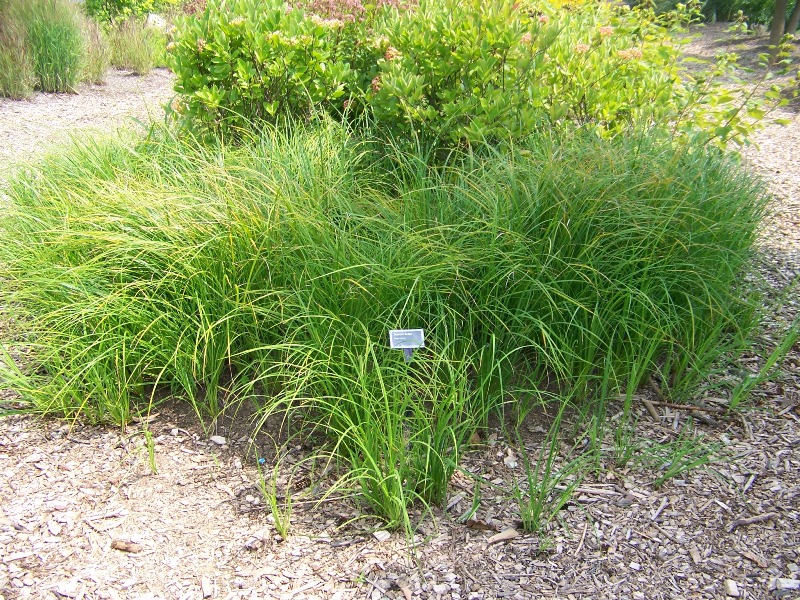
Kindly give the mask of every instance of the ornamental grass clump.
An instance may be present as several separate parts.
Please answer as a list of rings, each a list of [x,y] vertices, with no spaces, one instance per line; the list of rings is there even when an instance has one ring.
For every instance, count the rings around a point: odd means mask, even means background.
[[[603,140],[587,133],[541,135],[513,149],[453,155],[442,168],[430,169],[426,156],[395,148],[387,154],[330,120],[313,126],[295,124],[291,133],[269,128],[236,146],[203,145],[156,127],[145,141],[94,140],[63,150],[14,178],[9,187],[8,209],[0,217],[0,301],[26,329],[27,363],[17,366],[6,352],[2,378],[33,411],[69,418],[124,423],[136,412],[169,396],[191,403],[206,424],[246,399],[256,404],[263,418],[280,410],[302,418],[290,420],[328,440],[319,448],[344,463],[373,511],[391,524],[409,526],[407,508],[412,502],[441,503],[466,444],[493,411],[523,413],[537,404],[569,401],[592,405],[655,377],[677,396],[704,378],[721,349],[746,338],[753,324],[748,290],[743,284],[765,200],[759,185],[715,151],[677,149],[648,135]],[[388,349],[388,329],[424,327],[427,345],[407,364],[399,351]]]
[[[29,50],[36,78],[36,88],[46,92],[72,92],[83,76],[85,49],[85,44],[80,16],[76,8],[67,0],[27,0],[19,3],[15,10],[24,24],[26,46]]]

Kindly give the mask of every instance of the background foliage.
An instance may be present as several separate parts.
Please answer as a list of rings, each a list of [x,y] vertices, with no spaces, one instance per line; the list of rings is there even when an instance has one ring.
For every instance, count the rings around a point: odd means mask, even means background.
[[[273,0],[265,4],[251,0],[210,2],[201,16],[183,18],[169,48],[181,98],[177,108],[182,121],[191,127],[229,136],[256,123],[275,123],[285,119],[305,120],[320,112],[348,119],[364,114],[392,139],[418,139],[422,144],[449,147],[522,138],[544,128],[568,123],[613,136],[628,129],[664,125],[671,135],[698,135],[719,145],[744,142],[760,112],[757,106],[746,106],[719,83],[719,77],[730,65],[697,76],[679,67],[679,52],[670,35],[672,27],[696,18],[697,9],[693,4],[659,17],[650,9],[632,10],[623,5],[592,4],[570,11],[520,5],[506,0],[491,3],[426,0],[400,11],[385,4],[363,18],[331,18]]]

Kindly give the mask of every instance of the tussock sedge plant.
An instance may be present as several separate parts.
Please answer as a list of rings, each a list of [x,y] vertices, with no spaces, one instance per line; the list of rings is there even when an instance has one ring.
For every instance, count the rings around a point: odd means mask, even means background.
[[[144,141],[96,140],[80,141],[16,175],[8,186],[8,206],[0,217],[1,302],[27,327],[28,362],[19,366],[6,356],[1,377],[35,412],[123,424],[133,412],[170,394],[188,401],[207,425],[228,406],[247,399],[257,404],[263,416],[285,410],[330,441],[323,450],[347,465],[366,502],[391,525],[409,527],[407,508],[412,502],[442,503],[450,477],[474,431],[484,426],[488,415],[512,404],[517,413],[558,398],[590,404],[629,393],[653,374],[677,393],[708,371],[713,347],[730,347],[753,327],[750,292],[742,285],[765,202],[761,187],[717,152],[664,144],[645,133],[605,140],[588,133],[545,133],[509,149],[452,155],[446,164],[430,169],[427,155],[394,148],[373,153],[373,145],[329,120],[284,131],[270,128],[235,147],[200,144],[155,126]],[[388,329],[424,327],[428,340],[409,364],[387,345]],[[545,497],[534,489],[535,476],[521,498],[535,530]]]

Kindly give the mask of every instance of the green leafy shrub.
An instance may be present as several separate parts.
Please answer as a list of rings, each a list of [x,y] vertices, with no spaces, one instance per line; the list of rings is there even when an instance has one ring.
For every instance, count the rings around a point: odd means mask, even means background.
[[[680,53],[670,36],[671,28],[696,18],[697,9],[693,4],[658,18],[651,10],[629,10],[625,5],[591,4],[575,10],[554,12],[525,10],[512,0],[488,3],[478,1],[422,0],[417,11],[407,11],[387,22],[384,31],[392,47],[379,62],[379,72],[366,96],[375,118],[396,138],[412,136],[448,145],[523,138],[546,125],[571,124],[592,129],[603,135],[664,125],[672,134],[697,135],[723,146],[729,142],[742,143],[753,128],[733,96],[718,83],[720,72],[712,70],[695,77],[680,69]]]
[[[10,183],[8,207],[0,217],[0,300],[28,329],[29,363],[22,370],[6,359],[2,378],[39,412],[123,422],[138,405],[171,393],[192,403],[200,416],[215,419],[226,404],[249,398],[265,411],[298,410],[304,424],[329,437],[328,450],[353,467],[352,475],[375,511],[396,525],[406,520],[406,507],[416,500],[439,503],[466,441],[489,413],[513,398],[516,409],[555,399],[599,403],[656,375],[675,399],[702,379],[722,352],[745,339],[753,324],[744,280],[765,201],[759,186],[716,152],[665,144],[646,134],[602,140],[590,133],[543,134],[509,151],[496,150],[484,158],[457,154],[444,168],[427,169],[425,156],[384,147],[372,154],[369,144],[331,123],[282,131],[270,129],[236,147],[199,145],[156,128],[144,143],[90,142],[56,154]],[[387,329],[424,327],[427,341],[409,364],[386,344]]]
[[[84,9],[88,15],[101,22],[107,23],[127,20],[132,17],[142,17],[151,13],[168,12],[176,12],[182,4],[181,0],[84,0]]]
[[[133,17],[114,23],[111,27],[109,33],[109,40],[111,51],[110,61],[113,66],[123,69],[129,69],[138,75],[145,75],[157,66],[165,65],[166,57],[166,35],[158,29],[147,25],[143,19]]]
[[[273,122],[286,118],[307,119],[315,107],[328,105],[338,100],[340,107],[353,74],[346,56],[341,55],[357,46],[355,41],[346,42],[358,25],[335,19],[324,19],[290,7],[281,0],[258,1],[253,0],[209,2],[203,14],[179,22],[179,32],[167,48],[171,51],[170,65],[176,75],[175,90],[183,94],[182,109],[184,118],[206,128],[225,133],[250,128],[253,123]]]
[[[307,8],[344,18],[327,18],[271,0],[264,10],[256,10],[254,0],[220,1],[209,5],[201,16],[183,20],[170,47],[184,121],[222,134],[281,119],[307,119],[317,111],[351,118],[364,111],[391,139],[416,139],[426,145],[450,147],[521,139],[545,127],[568,125],[586,127],[604,136],[657,126],[671,136],[695,136],[721,146],[744,143],[763,112],[754,96],[744,101],[718,83],[733,67],[725,62],[695,76],[679,67],[679,50],[670,37],[671,29],[697,17],[695,4],[658,17],[651,9],[631,10],[624,5],[590,4],[568,11],[540,12],[507,0],[487,3],[476,0],[426,0],[400,11],[383,6],[364,15],[347,4],[312,2]]]

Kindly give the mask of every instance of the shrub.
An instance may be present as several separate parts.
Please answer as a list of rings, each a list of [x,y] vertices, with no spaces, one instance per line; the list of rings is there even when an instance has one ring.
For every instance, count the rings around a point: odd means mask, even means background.
[[[133,17],[143,17],[151,13],[164,12],[175,12],[181,5],[181,0],[86,0],[83,4],[87,14],[98,21],[108,23],[127,20]]]
[[[554,12],[526,9],[511,0],[487,3],[476,0],[422,0],[417,11],[407,11],[387,22],[384,31],[392,47],[379,62],[379,72],[366,96],[374,116],[396,138],[416,137],[447,145],[518,140],[544,127],[565,124],[589,128],[602,135],[614,135],[634,129],[665,127],[674,135],[699,135],[724,147],[729,140],[741,144],[752,129],[751,121],[736,119],[736,127],[720,131],[737,114],[737,102],[709,71],[695,78],[679,68],[680,51],[670,38],[671,28],[696,18],[697,8],[692,2],[681,10],[658,17],[649,9],[631,11],[626,5],[588,4],[578,9]]]
[[[171,66],[176,75],[175,89],[183,95],[182,107],[184,119],[222,134],[250,128],[253,123],[274,122],[280,118],[307,119],[315,106],[325,105],[337,100],[341,103],[352,74],[349,64],[341,54],[349,46],[342,40],[352,34],[355,24],[333,19],[313,18],[300,10],[293,9],[281,0],[237,0],[230,2],[209,2],[203,14],[179,22],[179,33],[168,47],[171,51]]]
[[[166,35],[157,28],[147,25],[143,20],[132,17],[123,21],[119,21],[111,27],[109,35],[111,54],[110,60],[112,65],[118,68],[131,70],[138,75],[144,75],[150,72],[153,68],[165,64]]]
[[[674,147],[644,135],[603,140],[587,133],[542,135],[513,150],[492,152],[484,159],[459,154],[441,169],[427,169],[425,156],[369,148],[335,124],[308,129],[296,124],[291,135],[271,130],[234,148],[196,145],[157,130],[143,143],[91,142],[57,154],[9,185],[9,207],[0,218],[0,302],[29,326],[30,363],[22,371],[6,360],[3,378],[40,412],[124,422],[140,401],[151,402],[170,393],[192,402],[199,414],[216,419],[222,404],[251,399],[266,413],[280,409],[302,411],[303,422],[330,437],[329,449],[351,465],[365,497],[390,523],[403,523],[407,505],[417,499],[439,503],[464,444],[490,411],[499,410],[510,397],[522,413],[526,403],[568,399],[598,403],[655,375],[676,399],[703,378],[718,355],[750,333],[748,290],[740,274],[747,268],[765,200],[758,186],[716,152]],[[387,329],[424,327],[428,342],[409,365],[386,345]]]
[[[423,0],[417,7],[396,11],[385,6],[361,19],[329,3],[315,2],[308,6],[349,20],[323,18],[272,0],[265,11],[257,11],[252,0],[209,4],[202,16],[182,20],[170,49],[183,118],[189,125],[221,133],[283,119],[308,119],[315,111],[350,117],[365,111],[391,139],[413,139],[444,148],[521,139],[545,127],[568,125],[589,128],[604,136],[656,126],[673,136],[697,136],[721,146],[744,143],[761,113],[753,96],[742,101],[718,84],[722,71],[716,67],[695,77],[680,68],[678,50],[669,37],[671,28],[697,16],[694,3],[659,18],[649,9],[632,11],[623,5],[589,4],[573,10],[549,13],[526,8],[509,0],[487,3],[476,0]]]

